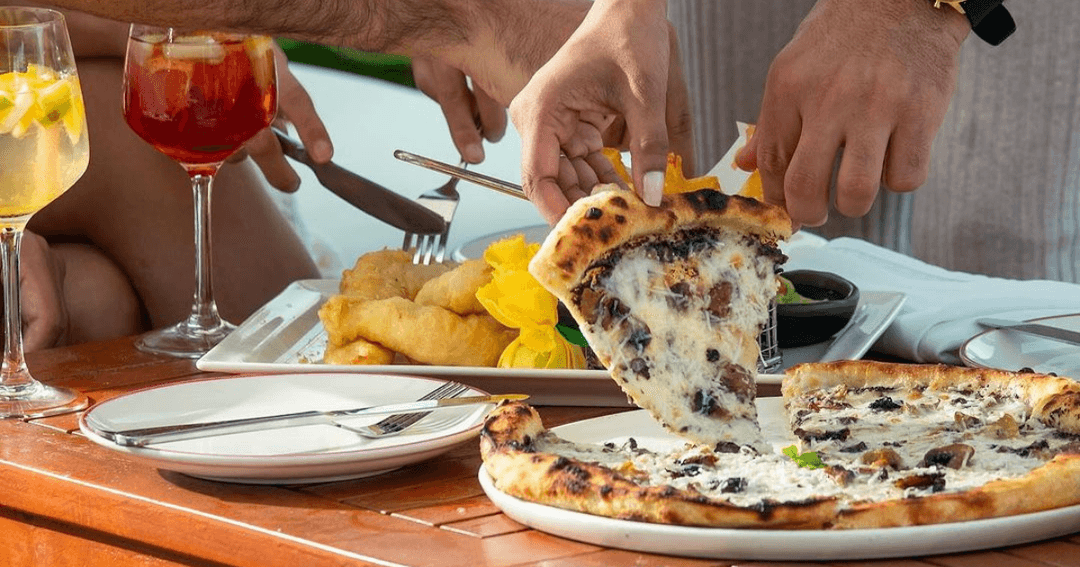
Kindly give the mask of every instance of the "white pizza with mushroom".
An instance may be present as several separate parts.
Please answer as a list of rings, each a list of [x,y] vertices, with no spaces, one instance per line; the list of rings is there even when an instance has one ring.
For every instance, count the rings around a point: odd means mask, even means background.
[[[484,465],[499,490],[523,499],[577,511],[623,519],[672,524],[723,527],[803,529],[840,529],[934,524],[1006,516],[1080,504],[1080,384],[1064,377],[945,366],[848,361],[799,365],[788,371],[783,384],[784,401],[795,446],[762,451],[748,443],[722,442],[712,445],[689,443],[674,451],[650,451],[629,440],[607,446],[570,443],[545,429],[534,409],[518,402],[501,406],[490,415],[480,438]]]

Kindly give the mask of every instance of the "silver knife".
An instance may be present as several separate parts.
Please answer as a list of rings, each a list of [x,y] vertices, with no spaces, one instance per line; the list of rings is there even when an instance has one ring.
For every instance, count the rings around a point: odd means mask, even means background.
[[[277,128],[271,128],[282,147],[285,155],[311,168],[322,185],[350,204],[378,219],[406,232],[418,234],[442,234],[446,228],[445,220],[439,215],[422,205],[340,166],[332,162],[318,163],[311,159],[303,145]]]
[[[274,415],[206,422],[169,425],[122,430],[110,430],[96,425],[88,419],[86,425],[97,434],[122,446],[133,447],[142,447],[152,444],[217,436],[222,435],[323,423],[331,423],[336,419],[366,416],[427,412],[462,406],[492,404],[505,400],[524,400],[530,396],[519,394],[506,394],[450,398],[329,411],[315,410]]]
[[[432,159],[402,150],[396,150],[393,155],[399,160],[453,176],[494,190],[501,193],[528,200],[521,186],[516,184]]]
[[[977,324],[987,328],[1012,330],[1042,337],[1062,342],[1076,346],[1080,346],[1080,332],[1060,328],[1034,322],[1022,322],[989,317],[977,319]]]

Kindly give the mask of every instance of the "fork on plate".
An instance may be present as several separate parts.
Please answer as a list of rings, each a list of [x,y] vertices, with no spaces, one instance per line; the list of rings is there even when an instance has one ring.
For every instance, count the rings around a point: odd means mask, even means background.
[[[459,179],[454,176],[443,185],[420,195],[415,201],[437,213],[445,219],[445,230],[440,234],[427,234],[405,233],[402,249],[406,251],[415,250],[412,260],[413,264],[429,264],[433,261],[442,262],[445,258],[447,242],[451,224],[459,199],[459,194],[456,188]],[[463,159],[458,166],[464,168],[468,165]]]
[[[353,426],[335,422],[334,425],[353,432],[363,437],[371,439],[383,438],[399,434],[418,422],[432,412],[419,412],[415,413],[391,415],[374,424],[362,426]],[[468,386],[455,382],[447,382],[422,397],[416,401],[443,399],[456,397],[470,390]]]

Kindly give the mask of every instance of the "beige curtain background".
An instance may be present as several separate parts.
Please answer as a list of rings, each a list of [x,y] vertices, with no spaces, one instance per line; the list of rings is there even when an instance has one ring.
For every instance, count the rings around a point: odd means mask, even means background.
[[[993,48],[972,35],[962,48],[957,90],[935,144],[928,183],[911,195],[884,194],[868,216],[847,220],[834,212],[827,225],[814,231],[827,236],[856,235],[949,269],[1015,278],[1042,278],[1080,282],[1080,3],[1076,0],[1013,0],[1006,3],[1018,24],[1018,31],[1002,45]],[[785,45],[813,3],[809,0],[669,0],[669,16],[678,30],[695,116],[696,150],[701,174],[717,162],[736,137],[734,121],[756,121],[763,85],[771,58]]]

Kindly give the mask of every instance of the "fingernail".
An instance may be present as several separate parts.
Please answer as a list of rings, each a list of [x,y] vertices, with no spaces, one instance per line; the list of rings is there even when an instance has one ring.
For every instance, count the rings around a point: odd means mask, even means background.
[[[463,158],[468,162],[474,164],[481,163],[484,159],[484,152],[482,146],[479,144],[473,143],[465,146]]]
[[[665,176],[664,171],[652,171],[646,173],[643,178],[643,193],[642,198],[647,205],[652,206],[659,206],[662,198],[664,186]]]

